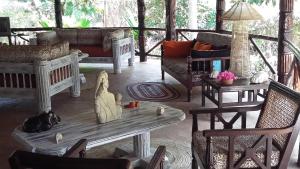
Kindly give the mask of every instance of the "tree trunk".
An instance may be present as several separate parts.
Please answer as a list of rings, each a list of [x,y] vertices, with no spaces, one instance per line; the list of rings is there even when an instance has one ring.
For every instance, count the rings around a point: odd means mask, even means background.
[[[144,0],[139,0],[137,1],[138,9],[138,20],[139,36],[139,49],[140,61],[143,62],[147,61],[147,58],[145,52],[145,38],[144,34],[145,24],[145,4]]]
[[[176,7],[176,0],[165,0],[166,4],[166,40],[175,40],[176,38],[176,19],[175,15]]]

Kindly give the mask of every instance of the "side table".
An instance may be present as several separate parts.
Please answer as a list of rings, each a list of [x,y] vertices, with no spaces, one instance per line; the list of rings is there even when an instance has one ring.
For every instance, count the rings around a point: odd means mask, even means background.
[[[256,105],[262,103],[262,101],[259,101],[258,98],[259,97],[263,98],[267,91],[269,84],[269,82],[268,82],[257,84],[250,83],[250,79],[238,79],[234,81],[232,85],[223,85],[218,81],[215,79],[206,78],[208,79],[203,79],[202,86],[202,106],[205,106],[205,97],[206,97],[218,106],[218,108],[229,107],[239,106],[250,105]],[[237,102],[223,102],[223,94],[227,92],[234,92],[238,93],[238,98]],[[245,92],[248,92],[248,97],[243,101],[244,95],[245,97]],[[217,93],[217,98],[216,96]]]
[[[215,104],[216,104],[218,108],[235,107],[249,106],[254,105],[258,105],[264,101],[258,100],[259,97],[263,98],[266,95],[269,84],[268,82],[257,84],[250,83],[250,79],[238,79],[234,81],[232,85],[223,85],[216,79],[207,78],[202,80],[202,106],[205,106],[205,97],[206,97]],[[242,115],[241,126],[242,128],[246,128],[246,112],[239,112],[228,122],[225,121],[222,116],[218,116],[219,120],[224,124],[224,128],[231,128],[237,119]],[[238,94],[237,100],[229,102],[224,102],[223,95],[228,92],[234,92]],[[247,91],[247,97],[244,96]],[[215,126],[210,126],[213,128]]]

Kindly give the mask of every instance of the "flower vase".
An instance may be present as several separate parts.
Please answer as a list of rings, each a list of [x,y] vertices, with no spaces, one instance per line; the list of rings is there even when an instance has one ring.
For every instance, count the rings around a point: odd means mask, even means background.
[[[229,79],[227,80],[223,80],[220,82],[224,85],[232,85],[233,83],[233,79]]]

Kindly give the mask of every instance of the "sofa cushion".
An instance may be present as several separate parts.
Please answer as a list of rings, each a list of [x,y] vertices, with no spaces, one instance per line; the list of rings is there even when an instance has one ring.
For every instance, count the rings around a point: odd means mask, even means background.
[[[78,29],[77,32],[77,41],[78,39],[77,45],[92,45],[102,47],[102,39],[101,30],[99,29]]]
[[[78,49],[82,51],[84,53],[88,53],[89,55],[89,57],[111,57],[113,56],[112,51],[113,50],[106,50],[106,51],[101,48],[98,46],[82,45],[71,45],[70,48],[74,49]]]
[[[106,33],[103,39],[102,47],[104,51],[108,51],[112,49],[112,40],[116,40],[124,38],[124,30],[120,29],[121,30],[114,30],[116,31]]]
[[[208,50],[212,49],[213,45],[208,43],[201,42],[197,41],[193,47],[193,50]]]
[[[50,60],[58,58],[66,55],[69,54],[69,46],[68,42],[62,42],[54,45],[26,45],[0,46],[0,61],[2,62],[23,63],[33,63],[34,61],[43,60]]]
[[[57,28],[55,29],[56,33],[61,40],[64,40],[69,42],[70,44],[75,45],[78,43],[77,33],[77,29],[69,28],[71,29],[63,29]]]
[[[47,32],[40,32],[36,34],[37,38],[37,44],[40,45],[52,45],[58,43],[60,40],[57,35],[55,31],[49,31]]]
[[[224,45],[231,46],[231,35],[217,33],[211,32],[199,32],[197,36],[197,40],[200,41],[204,42],[209,43],[216,46],[222,46]]]
[[[185,58],[190,55],[191,50],[193,43],[193,41],[164,41],[163,44],[164,56],[167,57],[181,58]]]

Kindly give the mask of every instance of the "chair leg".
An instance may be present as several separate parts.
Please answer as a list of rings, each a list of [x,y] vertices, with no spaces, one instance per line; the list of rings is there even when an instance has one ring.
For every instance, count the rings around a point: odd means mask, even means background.
[[[197,161],[196,161],[194,156],[193,155],[192,164],[192,169],[198,169],[198,166]]]
[[[162,78],[162,80],[165,80],[165,71],[163,70],[161,70]]]

